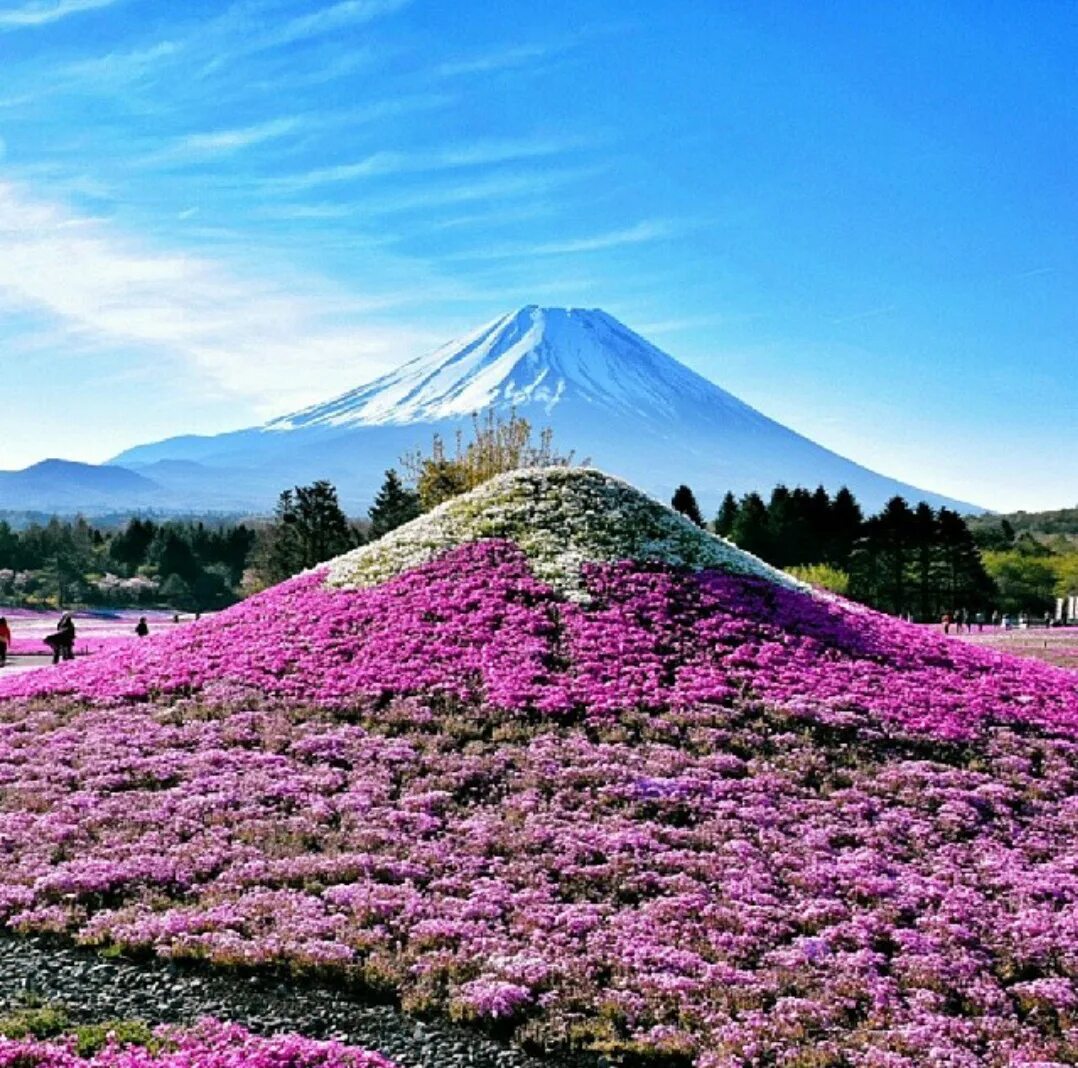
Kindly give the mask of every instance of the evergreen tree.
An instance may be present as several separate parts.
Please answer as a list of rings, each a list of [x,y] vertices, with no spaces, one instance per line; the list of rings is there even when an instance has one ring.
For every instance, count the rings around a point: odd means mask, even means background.
[[[724,497],[714,523],[715,532],[725,538],[729,538],[737,520],[739,508],[737,500],[734,494],[728,490]]]
[[[770,543],[770,562],[780,567],[802,566],[820,562],[817,546],[819,535],[811,527],[813,497],[801,486],[791,491],[779,484],[773,491],[768,506],[768,523]]]
[[[914,511],[911,530],[912,552],[912,579],[918,619],[923,622],[935,621],[941,614],[937,586],[937,547],[939,539],[939,529],[936,515],[928,504],[922,500]]]
[[[403,485],[395,469],[386,470],[383,483],[368,513],[370,520],[370,538],[374,540],[417,517],[420,513],[419,497],[416,492],[408,489]]]
[[[767,507],[768,549],[767,559],[777,567],[785,567],[794,562],[792,553],[796,539],[796,522],[790,490],[784,485],[780,484],[773,489]]]
[[[160,594],[166,605],[171,608],[181,610],[194,610],[196,606],[190,585],[179,575],[174,573],[168,577],[161,587]]]
[[[885,610],[897,615],[906,613],[909,609],[909,575],[913,541],[913,514],[904,498],[897,495],[888,501],[879,517],[875,532],[879,540],[880,568],[881,583],[878,592],[879,604]]]
[[[938,511],[939,553],[941,584],[946,600],[944,610],[971,609],[987,605],[995,592],[994,584],[985,569],[984,564],[970,530],[961,516],[946,507]]]
[[[189,586],[194,583],[200,571],[199,563],[188,539],[180,529],[168,525],[158,530],[148,555],[162,580],[174,575],[178,576]]]
[[[758,493],[752,492],[742,498],[739,506],[737,519],[731,532],[730,538],[737,546],[766,560],[770,559],[770,537],[767,507]]]
[[[224,564],[214,564],[199,572],[191,586],[191,601],[194,608],[201,611],[221,609],[232,602],[230,570]]]
[[[806,543],[803,548],[804,552],[803,560],[804,564],[812,564],[826,560],[827,541],[831,530],[831,499],[826,489],[821,484],[810,495],[805,491],[806,496],[803,505],[806,529]]]
[[[8,569],[17,570],[21,565],[21,548],[19,535],[15,532],[7,521],[0,521],[0,569]]]
[[[129,574],[133,574],[137,568],[147,562],[148,553],[157,531],[156,525],[150,520],[144,521],[137,517],[130,520],[126,528],[112,538],[109,547],[109,555],[112,561]]]
[[[862,534],[864,519],[862,511],[853,494],[847,487],[842,487],[836,494],[831,506],[826,543],[826,562],[841,570],[849,571],[851,555]]]
[[[696,525],[704,528],[705,523],[694,493],[688,485],[680,484],[674,493],[671,502],[673,509],[683,515]]]
[[[358,541],[339,503],[336,489],[327,481],[322,480],[305,487],[298,487],[281,493],[275,513],[275,523],[266,531],[266,543],[258,566],[268,582],[279,582],[305,569],[313,567],[353,547]]]

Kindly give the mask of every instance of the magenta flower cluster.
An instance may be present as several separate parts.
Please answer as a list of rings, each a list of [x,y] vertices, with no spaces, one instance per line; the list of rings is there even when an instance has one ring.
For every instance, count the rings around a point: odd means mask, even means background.
[[[505,542],[474,543],[384,585],[367,589],[326,589],[319,574],[306,575],[201,623],[51,672],[32,673],[0,682],[0,697],[60,694],[94,701],[244,691],[328,707],[351,707],[411,694],[561,716],[579,713],[595,718],[636,710],[688,708],[750,697],[799,717],[826,723],[964,739],[991,723],[1024,722],[1071,733],[1078,729],[1078,697],[1073,674],[950,641],[843,601],[814,597],[755,578],[713,572],[677,573],[625,564],[585,566],[590,604],[567,604],[531,576],[524,554]]]
[[[295,1035],[259,1037],[239,1027],[206,1020],[193,1029],[162,1027],[156,1031],[153,1049],[112,1041],[94,1055],[80,1056],[72,1039],[45,1040],[0,1038],[0,1068],[241,1068],[394,1068],[394,1063],[379,1054],[332,1042],[317,1042]]]
[[[85,941],[239,966],[282,966],[398,993],[407,1008],[491,1022],[540,1043],[689,1059],[701,1068],[765,1064],[892,1068],[926,1065],[1044,1068],[1078,1059],[1078,675],[954,643],[848,605],[717,573],[686,574],[628,564],[587,567],[588,603],[566,604],[533,579],[520,552],[505,543],[473,544],[382,587],[328,592],[310,575],[200,625],[85,662],[6,681],[0,709],[0,921],[13,930],[61,932]]]

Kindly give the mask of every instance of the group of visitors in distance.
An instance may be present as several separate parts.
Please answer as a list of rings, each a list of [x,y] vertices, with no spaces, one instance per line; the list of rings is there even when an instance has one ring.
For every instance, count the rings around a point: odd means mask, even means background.
[[[57,664],[62,660],[73,660],[76,635],[76,624],[72,612],[64,611],[61,616],[54,631],[46,635],[42,639],[51,652],[53,665]],[[0,667],[6,666],[9,653],[13,644],[13,635],[11,627],[6,617],[0,615]],[[135,633],[139,638],[149,636],[150,631],[147,619],[144,615],[139,620],[135,628]]]

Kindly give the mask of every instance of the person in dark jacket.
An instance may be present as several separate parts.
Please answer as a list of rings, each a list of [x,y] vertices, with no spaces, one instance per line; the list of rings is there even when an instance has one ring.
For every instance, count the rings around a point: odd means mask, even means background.
[[[9,648],[12,643],[12,633],[5,617],[0,616],[0,667],[5,666]]]
[[[139,621],[135,629],[136,635],[141,638],[149,635],[149,629],[146,617],[140,617]]]
[[[74,647],[76,632],[73,616],[68,612],[64,612],[59,621],[55,633],[49,635],[44,639],[53,651],[53,664],[57,664],[61,659],[70,660],[74,658]]]

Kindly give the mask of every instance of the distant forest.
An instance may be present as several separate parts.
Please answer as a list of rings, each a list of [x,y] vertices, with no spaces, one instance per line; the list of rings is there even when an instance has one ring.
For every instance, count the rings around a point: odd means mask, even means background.
[[[394,472],[389,474],[368,519],[350,521],[341,510],[335,488],[324,481],[282,492],[273,518],[236,522],[131,517],[122,525],[92,524],[83,518],[19,524],[0,519],[0,603],[24,606],[155,607],[184,611],[214,611],[349,549],[417,514],[415,496],[404,488]]]
[[[1007,514],[987,514],[970,517],[968,521],[976,536],[984,532],[997,531],[1005,526],[1016,535],[1029,534],[1034,536],[1047,538],[1061,536],[1078,544],[1078,507],[1074,508],[1036,512],[1019,511]]]
[[[45,523],[33,523],[19,530],[0,520],[0,601],[29,606],[158,606],[187,611],[216,609],[236,601],[242,594],[243,580],[259,535],[248,524],[216,525],[193,521],[158,521],[133,517],[123,528],[98,527],[81,518],[69,521],[54,518]]]
[[[1020,512],[1008,515],[970,517],[969,526],[982,553],[986,568],[996,582],[1004,604],[1052,604],[1055,598],[1078,595],[1078,508],[1038,513]]]

